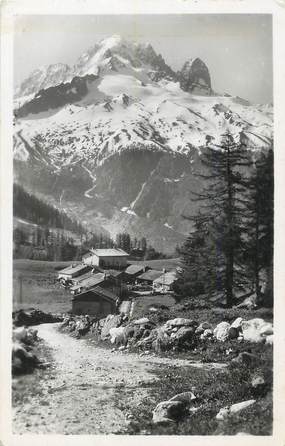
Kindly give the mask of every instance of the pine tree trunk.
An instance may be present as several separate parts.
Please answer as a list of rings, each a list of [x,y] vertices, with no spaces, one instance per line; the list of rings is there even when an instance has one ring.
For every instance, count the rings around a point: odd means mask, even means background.
[[[259,267],[259,218],[259,211],[257,207],[256,213],[255,232],[255,251],[254,256],[255,254],[254,263],[254,271],[255,285],[255,289],[257,301],[257,303],[260,303],[261,296],[260,295],[260,288]]]

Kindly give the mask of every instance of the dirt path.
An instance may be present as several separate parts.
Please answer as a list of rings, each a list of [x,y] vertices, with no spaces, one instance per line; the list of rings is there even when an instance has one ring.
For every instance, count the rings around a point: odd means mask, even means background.
[[[213,367],[191,362],[184,360],[175,360],[150,356],[142,356],[118,352],[113,353],[109,350],[96,347],[82,339],[78,340],[57,331],[57,324],[44,324],[37,327],[39,335],[51,349],[54,362],[54,369],[52,373],[46,374],[39,384],[41,388],[41,393],[30,398],[14,409],[14,416],[13,429],[14,433],[95,434],[123,433],[127,426],[126,417],[130,407],[139,405],[147,395],[147,390],[144,386],[152,383],[157,379],[154,370],[161,365],[191,366],[200,367]]]

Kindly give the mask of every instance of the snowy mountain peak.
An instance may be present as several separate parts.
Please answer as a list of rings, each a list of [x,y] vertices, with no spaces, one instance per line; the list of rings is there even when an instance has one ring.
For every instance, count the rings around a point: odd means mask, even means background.
[[[71,68],[66,64],[61,63],[57,63],[47,66],[43,66],[35,70],[24,80],[20,86],[16,88],[15,97],[27,96],[31,94],[34,94],[40,90],[48,88],[51,86],[60,84],[66,80],[70,74]]]
[[[17,98],[24,97],[37,94],[39,90],[45,89],[51,87],[64,83],[71,82],[74,77],[83,77],[92,75],[101,76],[108,72],[124,72],[147,82],[152,81],[156,82],[162,79],[171,80],[176,80],[176,75],[170,67],[165,62],[161,55],[156,53],[151,44],[147,44],[133,41],[129,41],[118,35],[114,35],[103,39],[91,47],[79,57],[74,66],[70,67],[65,64],[54,64],[47,67],[42,67],[32,72],[28,78],[16,89],[15,96]]]

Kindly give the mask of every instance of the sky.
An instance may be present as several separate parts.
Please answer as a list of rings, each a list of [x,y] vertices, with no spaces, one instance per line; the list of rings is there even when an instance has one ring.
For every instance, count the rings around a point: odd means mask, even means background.
[[[258,14],[179,14],[163,15],[59,15],[17,16],[15,20],[14,45],[14,82],[17,86],[35,69],[41,66],[60,62],[73,65],[79,56],[98,41],[117,33],[127,39],[151,44],[157,53],[161,54],[167,63],[175,70],[179,70],[187,59],[199,56],[206,64],[210,72],[213,89],[217,92],[240,96],[254,103],[266,103],[273,102],[272,22],[272,15]]]

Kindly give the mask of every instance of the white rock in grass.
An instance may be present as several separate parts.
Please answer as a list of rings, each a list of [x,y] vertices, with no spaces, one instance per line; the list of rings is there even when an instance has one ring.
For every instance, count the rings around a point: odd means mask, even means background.
[[[13,337],[14,341],[23,342],[25,342],[27,338],[28,334],[28,330],[26,328],[22,327],[18,327],[13,330]]]
[[[241,328],[242,322],[243,322],[243,318],[239,317],[237,318],[236,318],[234,322],[231,325],[231,327],[236,328]]]
[[[190,319],[182,318],[174,318],[176,319],[168,320],[165,324],[165,326],[177,327],[182,326],[197,326],[197,323],[194,321]]]
[[[227,340],[229,335],[230,324],[227,322],[221,322],[215,328],[213,333],[217,340],[221,341],[223,342]]]
[[[261,336],[266,336],[273,335],[273,327],[272,323],[264,323],[266,324],[262,325],[259,331]]]
[[[150,323],[149,319],[145,317],[138,319],[134,321],[133,322],[134,325],[142,325]]]
[[[183,392],[174,396],[175,397],[170,398],[169,402],[170,401],[181,401],[188,405],[192,403],[192,401],[196,400],[197,398],[193,392],[189,391],[185,392]]]
[[[245,341],[253,342],[257,343],[265,341],[263,340],[265,339],[261,336],[260,331],[261,327],[265,324],[264,320],[260,318],[256,318],[247,321],[243,321],[241,326],[242,330],[242,333]]]
[[[273,341],[274,335],[270,335],[266,337],[266,344],[273,345]]]
[[[216,416],[216,420],[222,421],[229,417],[229,416],[234,415],[249,407],[255,403],[257,401],[254,399],[250,400],[249,400],[234,404],[231,406],[227,406],[221,409],[220,410]]]

